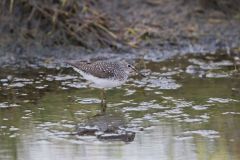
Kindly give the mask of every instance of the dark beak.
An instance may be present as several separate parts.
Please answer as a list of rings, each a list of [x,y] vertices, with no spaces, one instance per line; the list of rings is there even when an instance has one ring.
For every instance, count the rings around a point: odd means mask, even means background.
[[[147,77],[146,76],[138,71],[133,67],[131,67],[137,74],[143,77]]]

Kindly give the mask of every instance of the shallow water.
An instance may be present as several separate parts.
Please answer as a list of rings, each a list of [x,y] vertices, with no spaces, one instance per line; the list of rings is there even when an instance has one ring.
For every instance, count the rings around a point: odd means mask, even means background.
[[[75,134],[77,125],[83,125],[91,121],[97,121],[93,116],[100,111],[100,91],[88,87],[88,82],[84,81],[71,69],[64,68],[60,69],[50,68],[30,69],[21,71],[6,69],[1,69],[0,82],[0,159],[8,160],[13,159],[49,160],[84,159],[88,160],[99,159],[180,159],[229,159],[236,160],[240,159],[240,124],[240,83],[239,62],[225,55],[207,55],[203,56],[188,56],[157,62],[146,61],[145,67],[142,72],[148,76],[144,79],[137,76],[131,77],[126,85],[107,91],[108,103],[107,113],[109,117],[108,121],[119,121],[125,125],[127,129],[136,132],[134,141],[130,142],[99,140],[94,136],[79,136]]]

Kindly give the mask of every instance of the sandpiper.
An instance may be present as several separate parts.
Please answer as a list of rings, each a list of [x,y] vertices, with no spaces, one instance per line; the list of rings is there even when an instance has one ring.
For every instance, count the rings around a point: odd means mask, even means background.
[[[101,108],[102,113],[105,113],[106,109],[106,102],[105,89],[119,86],[125,83],[132,72],[136,72],[142,76],[145,76],[139,72],[135,69],[133,65],[130,64],[125,61],[117,61],[103,60],[99,60],[94,62],[82,61],[67,61],[66,63],[70,65],[74,70],[82,75],[84,79],[88,80],[88,81],[92,82],[94,87],[103,89],[102,90],[102,94],[101,101],[102,110]]]

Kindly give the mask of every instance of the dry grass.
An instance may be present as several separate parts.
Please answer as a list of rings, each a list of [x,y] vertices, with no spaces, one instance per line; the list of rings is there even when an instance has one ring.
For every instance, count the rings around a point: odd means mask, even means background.
[[[119,40],[118,36],[110,29],[110,25],[108,24],[109,18],[95,7],[94,1],[86,0],[44,0],[40,1],[36,0],[1,0],[0,5],[0,18],[2,25],[1,24],[0,32],[4,33],[9,32],[13,33],[12,35],[24,39],[41,40],[41,42],[52,45],[75,44],[90,49],[107,46],[110,47],[117,47]]]

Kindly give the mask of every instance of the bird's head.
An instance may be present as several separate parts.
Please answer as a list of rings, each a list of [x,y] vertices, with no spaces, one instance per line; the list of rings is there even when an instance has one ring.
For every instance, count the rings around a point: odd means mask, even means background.
[[[127,74],[138,73],[136,74],[143,76],[141,77],[146,77],[146,76],[139,72],[132,64],[125,62],[123,62],[124,66],[124,70]]]

